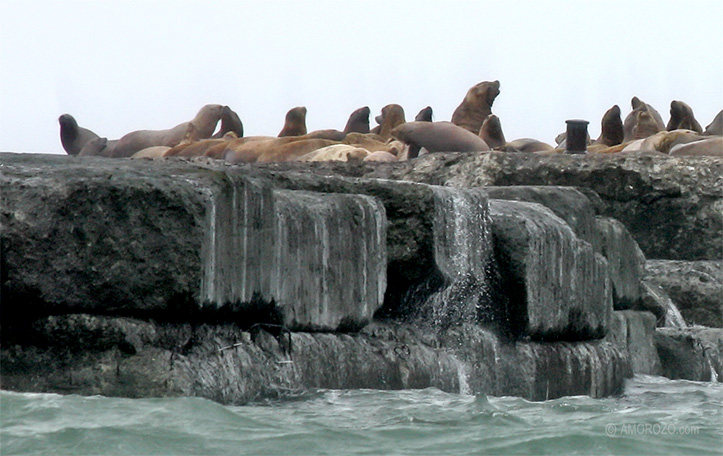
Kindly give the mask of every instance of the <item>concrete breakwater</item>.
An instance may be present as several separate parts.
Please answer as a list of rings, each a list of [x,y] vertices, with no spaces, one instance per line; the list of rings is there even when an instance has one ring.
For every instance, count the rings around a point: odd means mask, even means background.
[[[383,178],[361,177],[371,169],[322,165],[229,166],[215,162],[135,161],[31,155],[0,154],[0,291],[2,315],[1,387],[24,391],[47,391],[130,396],[195,395],[234,404],[311,388],[420,388],[432,386],[448,391],[518,396],[539,400],[573,394],[606,396],[621,391],[624,378],[635,372],[658,374],[665,370],[657,353],[656,317],[642,309],[664,314],[666,310],[642,288],[645,258],[625,226],[613,219],[597,216],[589,195],[569,187],[457,188]],[[720,356],[703,349],[700,353],[709,379],[721,374]],[[379,164],[370,172],[398,172]]]

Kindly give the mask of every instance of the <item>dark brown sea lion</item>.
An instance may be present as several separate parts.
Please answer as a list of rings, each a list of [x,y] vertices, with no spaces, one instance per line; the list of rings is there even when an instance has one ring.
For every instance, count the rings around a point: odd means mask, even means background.
[[[477,135],[450,122],[424,122],[414,121],[399,125],[392,132],[393,136],[410,146],[409,159],[417,157],[421,148],[425,148],[429,152],[461,152],[490,151],[489,146]]]
[[[431,107],[429,106],[428,106],[419,111],[419,112],[415,117],[415,121],[423,121],[432,122],[433,115],[433,111]]]
[[[64,114],[59,117],[61,143],[67,154],[75,156],[79,154],[85,144],[100,137],[97,134],[88,129],[84,128],[78,126],[77,122],[71,114]]]
[[[478,136],[486,142],[491,149],[495,149],[503,147],[506,142],[506,140],[502,130],[499,118],[493,114],[487,116],[480,129]]]
[[[101,155],[113,157],[130,157],[136,152],[145,148],[155,146],[163,146],[174,147],[182,141],[188,130],[189,124],[193,124],[197,131],[199,139],[209,138],[214,133],[217,124],[221,117],[223,105],[210,104],[203,107],[191,121],[181,123],[170,129],[164,130],[140,130],[129,133],[122,137],[110,152],[107,148]]]
[[[599,137],[593,144],[601,144],[609,147],[620,144],[623,142],[624,135],[623,124],[621,117],[621,111],[618,105],[615,105],[608,110],[607,110],[602,119],[601,124],[601,133]]]
[[[700,133],[704,132],[701,126],[695,118],[691,107],[682,101],[672,100],[670,108],[670,119],[666,127],[667,132],[668,131],[683,129],[690,130]]]
[[[236,137],[240,138],[244,136],[243,125],[237,113],[227,106],[223,106],[221,116],[221,126],[218,132],[211,137],[220,140],[227,132],[233,132]]]
[[[498,80],[490,82],[486,81],[477,84],[469,89],[462,102],[455,110],[452,116],[451,122],[468,130],[477,135],[484,121],[491,112],[491,108],[494,101],[500,92],[500,84]]]
[[[711,123],[707,126],[705,132],[702,134],[707,136],[712,135],[723,135],[723,110],[721,110],[715,117]]]
[[[370,109],[368,106],[364,106],[353,111],[350,115],[343,131],[348,134],[353,132],[358,133],[370,133],[370,125],[369,121]]]
[[[303,106],[295,107],[288,111],[285,117],[285,122],[284,126],[278,135],[278,137],[296,136],[301,136],[307,134],[306,119],[307,109]]]
[[[649,118],[647,117],[642,118],[649,124],[643,128],[638,128],[638,132],[645,131],[652,131],[650,134],[665,130],[665,125],[659,113],[653,107],[636,97],[632,97],[631,104],[633,109],[626,117],[623,123],[624,138],[622,142],[628,142],[633,140],[633,131],[638,121],[638,113],[645,111],[649,113]]]

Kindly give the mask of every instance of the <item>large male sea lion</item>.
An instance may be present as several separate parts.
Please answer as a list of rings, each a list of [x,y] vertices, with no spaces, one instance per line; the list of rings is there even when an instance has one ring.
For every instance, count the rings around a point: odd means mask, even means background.
[[[469,89],[460,105],[455,110],[452,116],[451,122],[468,130],[477,135],[484,121],[491,112],[491,108],[494,101],[500,92],[500,82],[496,80],[491,82],[485,81],[477,84]]]
[[[478,136],[486,142],[491,149],[495,149],[503,147],[505,145],[506,141],[499,118],[493,114],[489,114],[480,128]]]
[[[450,122],[424,122],[414,121],[399,125],[392,131],[392,135],[410,146],[409,159],[417,157],[421,148],[425,148],[429,152],[461,152],[490,151],[489,146],[477,135]]]
[[[370,125],[369,121],[370,109],[368,106],[364,106],[353,111],[350,115],[343,131],[345,133],[360,133],[364,134],[370,132]]]
[[[125,135],[116,143],[112,151],[104,152],[103,155],[113,157],[130,157],[136,152],[145,148],[155,146],[165,146],[172,147],[178,144],[182,141],[188,130],[189,124],[193,124],[197,132],[199,139],[209,138],[214,132],[222,114],[223,106],[216,104],[210,104],[203,107],[191,121],[181,123],[170,129],[164,130],[141,130],[132,132]]]
[[[719,135],[723,136],[723,110],[721,110],[715,117],[711,123],[707,126],[705,132],[702,134],[707,136],[712,135]]]
[[[278,135],[278,137],[296,136],[301,136],[307,134],[306,119],[307,109],[303,106],[295,107],[288,111],[285,117],[285,121],[284,126]]]
[[[682,101],[672,100],[670,108],[670,119],[666,127],[667,132],[680,129],[685,129],[694,131],[698,133],[704,132],[701,126],[695,118],[691,107]]]
[[[88,129],[79,126],[77,122],[71,114],[64,114],[59,117],[61,143],[67,154],[75,156],[79,154],[85,144],[90,141],[99,138],[97,134]]]
[[[624,134],[623,123],[621,117],[621,111],[618,105],[615,105],[607,110],[601,121],[601,133],[597,140],[595,140],[593,144],[601,144],[609,147],[623,143]]]
[[[415,117],[414,121],[423,121],[432,122],[433,120],[433,112],[432,107],[428,106],[419,111],[419,112]]]
[[[211,137],[214,138],[219,139],[223,138],[226,133],[233,132],[236,137],[241,139],[244,135],[243,125],[237,113],[227,106],[223,106],[221,116],[221,126],[218,132]]]

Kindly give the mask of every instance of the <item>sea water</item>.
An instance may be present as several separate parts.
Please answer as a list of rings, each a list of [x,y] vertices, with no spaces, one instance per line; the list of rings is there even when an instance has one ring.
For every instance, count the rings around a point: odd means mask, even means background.
[[[393,391],[365,390],[317,390],[282,399],[241,406],[226,406],[199,398],[132,399],[67,395],[0,392],[0,455],[89,455],[193,454],[204,455],[334,455],[357,454],[382,455],[562,454],[669,455],[723,455],[723,384],[668,380],[660,377],[638,376],[627,382],[623,396],[597,399],[583,396],[567,397],[537,403],[514,397],[490,397],[452,394],[433,389]]]

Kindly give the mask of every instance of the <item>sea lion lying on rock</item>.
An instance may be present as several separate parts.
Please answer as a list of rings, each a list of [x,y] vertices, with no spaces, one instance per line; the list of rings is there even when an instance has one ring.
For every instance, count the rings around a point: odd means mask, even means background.
[[[182,141],[188,130],[189,124],[193,124],[197,131],[198,139],[204,139],[212,136],[221,117],[223,105],[210,104],[203,107],[191,121],[181,123],[170,129],[164,130],[140,130],[129,133],[120,138],[113,148],[107,147],[100,155],[112,157],[128,157],[143,149],[154,146],[163,146],[174,147]]]
[[[723,110],[721,110],[715,117],[711,123],[707,126],[705,132],[702,134],[706,136],[712,135],[716,135],[723,136]]]
[[[670,156],[723,156],[723,136],[715,136],[688,143],[676,145],[670,149]]]
[[[410,146],[409,159],[418,157],[421,147],[430,152],[463,152],[490,151],[489,146],[477,135],[450,122],[425,122],[413,121],[399,125],[392,132],[393,136],[406,144]]]
[[[344,144],[336,144],[334,145],[326,146],[306,154],[296,159],[299,161],[313,162],[324,161],[340,161],[349,162],[353,161],[358,162],[363,160],[369,155],[368,151],[362,148]]]
[[[451,122],[477,135],[484,121],[491,112],[491,108],[494,101],[500,92],[500,82],[496,80],[491,82],[485,81],[477,84],[468,90],[463,100],[455,110],[451,118]]]

